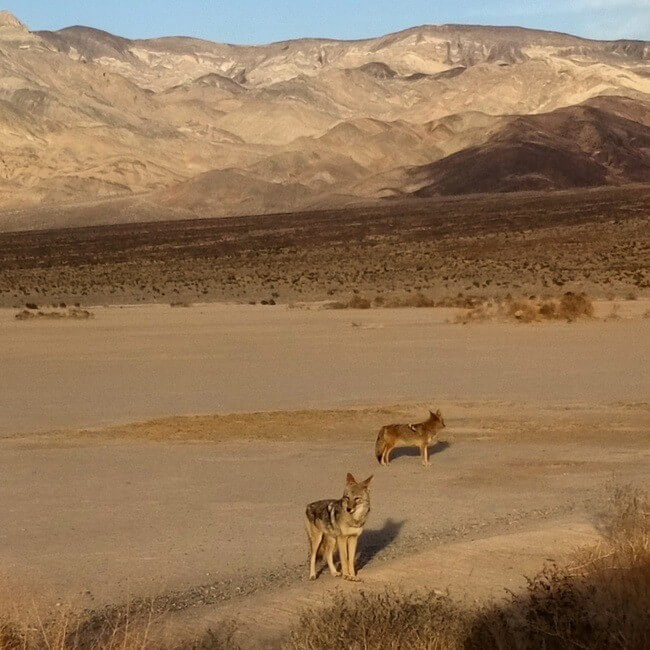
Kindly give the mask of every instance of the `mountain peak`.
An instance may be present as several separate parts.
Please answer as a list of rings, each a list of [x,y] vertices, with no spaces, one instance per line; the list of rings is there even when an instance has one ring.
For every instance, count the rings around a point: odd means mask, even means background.
[[[0,13],[0,41],[10,42],[27,43],[31,42],[35,38],[29,30],[26,25],[21,22],[15,15],[3,9]]]
[[[18,18],[8,11],[2,10],[0,13],[0,29],[4,30],[5,29],[19,30],[25,32],[29,30],[27,28]]]

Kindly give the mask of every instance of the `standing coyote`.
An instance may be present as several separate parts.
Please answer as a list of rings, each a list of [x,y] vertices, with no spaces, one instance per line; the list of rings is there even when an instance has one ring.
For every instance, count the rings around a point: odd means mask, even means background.
[[[355,568],[355,558],[358,539],[362,532],[370,509],[368,486],[373,476],[360,483],[348,472],[343,497],[339,500],[321,500],[309,504],[306,509],[306,524],[310,548],[310,580],[316,579],[316,560],[322,545],[331,575],[338,576],[343,575],[344,579],[358,581]],[[337,546],[342,572],[337,571],[333,559],[335,545]]]
[[[429,464],[428,455],[428,446],[437,436],[439,430],[446,426],[439,408],[436,412],[429,411],[430,415],[426,421],[415,424],[393,424],[382,427],[377,437],[375,448],[375,454],[380,464],[387,466],[390,462],[389,456],[395,446],[417,446],[421,447],[422,462],[425,466]]]

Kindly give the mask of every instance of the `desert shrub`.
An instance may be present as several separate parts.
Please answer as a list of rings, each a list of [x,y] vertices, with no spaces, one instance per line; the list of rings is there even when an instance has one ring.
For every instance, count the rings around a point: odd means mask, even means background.
[[[143,602],[133,606],[113,607],[93,611],[89,610],[81,611],[65,610],[44,616],[28,608],[28,612],[13,612],[13,619],[6,614],[0,613],[0,650],[147,650],[236,650],[240,647],[235,640],[236,626],[233,621],[225,621],[213,630],[209,630],[195,638],[189,638],[179,643],[165,644],[156,638],[156,627],[160,621],[155,618]]]
[[[82,320],[94,318],[94,314],[88,310],[77,308],[70,308],[67,313],[68,318],[78,319],[82,319]]]
[[[19,627],[9,621],[3,621],[0,617],[0,650],[21,650],[25,647],[23,635],[22,635]]]
[[[25,309],[15,314],[16,320],[45,319],[51,320],[66,319],[86,320],[89,319],[94,318],[94,313],[88,310],[77,308],[71,308],[63,312],[54,310],[54,311],[32,311]]]
[[[548,650],[562,650],[569,647],[588,648],[616,648],[630,650],[647,648],[649,641],[646,607],[649,599],[650,563],[647,558],[636,566],[624,569],[590,571],[587,575],[577,575],[565,567],[549,566],[529,582],[526,595],[512,598],[508,606],[499,606],[486,609],[477,617],[465,644],[467,649],[498,648],[544,648]]]
[[[614,487],[600,517],[599,528],[607,543],[611,545],[628,545],[632,542],[647,542],[650,535],[650,504],[647,492],[629,485]]]
[[[235,622],[225,622],[221,624],[217,630],[210,629],[198,639],[187,642],[183,642],[181,645],[167,650],[237,650],[241,647],[235,638],[237,628]]]
[[[584,293],[578,294],[571,292],[567,292],[562,297],[558,306],[558,318],[566,319],[572,321],[582,317],[593,317],[594,309],[592,302]]]
[[[536,576],[528,581],[528,588],[522,595],[511,595],[508,604],[488,607],[478,612],[464,647],[473,649],[486,648],[545,648],[549,650],[561,650],[565,648],[617,648],[628,650],[649,648],[650,632],[647,610],[650,599],[650,553],[647,493],[626,487],[614,490],[602,520],[603,541],[594,547],[577,553],[572,561],[564,566],[548,565]]]
[[[508,316],[521,322],[528,323],[536,321],[539,317],[539,313],[534,303],[530,301],[522,301],[510,300],[505,302],[505,311]]]
[[[547,319],[552,319],[556,318],[557,314],[557,304],[552,301],[543,301],[539,306],[539,314],[542,318]]]
[[[355,309],[369,309],[371,306],[371,301],[361,296],[355,295],[348,301],[348,308]]]
[[[296,650],[337,650],[344,648],[351,650],[359,650],[411,648],[415,649],[460,648],[459,641],[464,633],[463,619],[452,599],[429,592],[404,594],[396,591],[387,590],[379,593],[361,592],[351,597],[338,593],[329,607],[321,610],[309,610],[303,613],[296,628],[291,634],[284,648]]]
[[[511,319],[524,323],[530,323],[545,320],[552,320],[565,319],[571,322],[581,317],[592,317],[594,312],[591,300],[584,295],[567,292],[560,301],[549,299],[538,299],[533,296],[527,299],[516,299],[509,295],[494,304],[481,301],[468,308],[467,312],[456,317],[455,322],[464,324],[472,322],[478,322],[492,318]],[[461,307],[479,299],[460,298],[445,301],[444,306],[457,306]],[[443,305],[439,302],[438,307]]]

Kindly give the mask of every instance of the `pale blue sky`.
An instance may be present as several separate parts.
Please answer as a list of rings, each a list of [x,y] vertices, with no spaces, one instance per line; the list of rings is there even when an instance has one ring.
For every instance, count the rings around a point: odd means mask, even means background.
[[[650,0],[235,0],[226,2],[211,0],[0,0],[0,7],[11,11],[32,29],[56,29],[75,24],[97,27],[125,37],[140,38],[164,35],[190,35],[217,41],[246,44],[267,42],[307,36],[339,38],[361,38],[379,35],[420,24],[460,23],[520,26],[566,32],[591,38],[609,39],[628,38],[650,39]]]

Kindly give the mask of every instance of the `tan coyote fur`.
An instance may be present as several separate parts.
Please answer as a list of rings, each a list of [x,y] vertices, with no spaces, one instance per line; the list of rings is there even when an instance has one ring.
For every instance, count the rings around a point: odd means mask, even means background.
[[[342,576],[348,580],[357,581],[355,559],[358,539],[362,532],[370,509],[368,486],[373,476],[359,482],[348,472],[343,497],[338,500],[325,499],[311,503],[306,507],[306,524],[310,548],[310,579],[316,579],[316,561],[322,546],[332,576]],[[335,547],[337,548],[341,566],[341,573],[337,570],[333,558]]]
[[[430,416],[426,421],[415,424],[393,424],[382,427],[377,437],[375,448],[375,454],[380,464],[387,466],[390,462],[390,453],[397,446],[420,446],[423,465],[429,465],[428,447],[437,437],[438,431],[446,426],[440,410],[434,412],[429,410]]]

